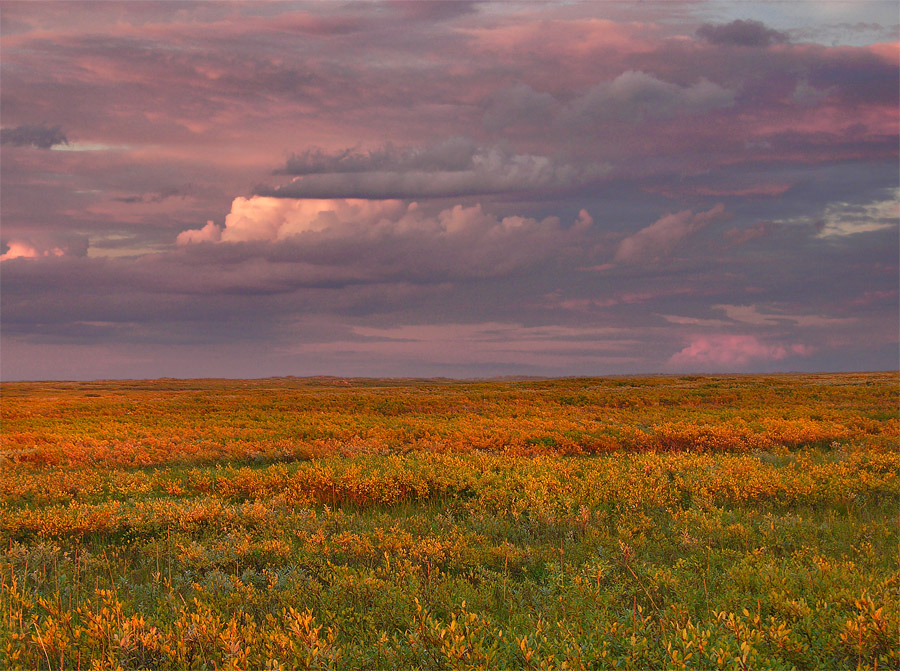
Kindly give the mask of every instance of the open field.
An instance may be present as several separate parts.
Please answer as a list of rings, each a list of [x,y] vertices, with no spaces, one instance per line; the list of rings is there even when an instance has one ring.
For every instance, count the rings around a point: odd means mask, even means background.
[[[582,379],[486,382],[300,379],[55,383],[7,383],[2,386],[2,447],[0,451],[0,669],[462,669],[483,668],[900,669],[898,538],[900,471],[897,373],[866,374]]]

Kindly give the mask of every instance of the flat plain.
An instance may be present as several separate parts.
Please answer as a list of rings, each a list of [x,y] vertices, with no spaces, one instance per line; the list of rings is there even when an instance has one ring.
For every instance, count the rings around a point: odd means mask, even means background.
[[[900,669],[898,549],[900,394],[896,372],[881,373],[477,381],[308,378],[12,383],[2,384],[2,445],[0,449],[0,667],[7,669],[648,669]]]

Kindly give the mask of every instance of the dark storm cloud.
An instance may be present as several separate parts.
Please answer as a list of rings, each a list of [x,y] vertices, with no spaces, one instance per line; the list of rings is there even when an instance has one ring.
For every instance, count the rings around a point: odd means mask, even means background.
[[[697,30],[697,35],[713,44],[721,46],[766,47],[778,43],[786,42],[788,38],[785,33],[769,28],[759,21],[739,19],[726,24],[713,24],[707,23],[700,26]]]
[[[15,146],[31,146],[47,150],[56,145],[68,144],[68,140],[60,125],[50,126],[43,124],[36,125],[22,125],[12,128],[6,128],[0,129],[0,144]]]

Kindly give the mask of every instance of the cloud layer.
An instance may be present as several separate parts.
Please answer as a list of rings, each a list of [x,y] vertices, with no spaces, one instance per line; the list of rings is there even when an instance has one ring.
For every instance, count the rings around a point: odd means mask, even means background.
[[[3,378],[187,375],[359,374],[398,375],[591,374],[644,372],[859,369],[897,367],[900,53],[896,17],[881,4],[713,2],[676,2],[539,4],[478,2],[276,3],[188,3],[177,8],[151,3],[5,3],[2,22],[1,237]]]
[[[704,369],[714,371],[718,370],[740,368],[752,363],[780,361],[792,356],[807,356],[813,352],[812,348],[803,344],[771,344],[760,341],[757,337],[750,335],[719,335],[707,336],[701,335],[693,338],[689,344],[670,358],[669,363],[674,368]]]
[[[222,252],[242,257],[261,257],[305,266],[304,277],[343,278],[350,282],[403,281],[419,284],[434,284],[450,280],[502,276],[550,258],[556,263],[584,257],[583,246],[592,239],[592,218],[584,209],[568,227],[555,217],[540,219],[512,215],[500,218],[483,210],[482,205],[458,205],[445,209],[425,208],[414,202],[396,200],[332,199],[294,200],[256,196],[235,199],[222,228],[209,221],[203,228],[185,230],[177,236],[177,244],[183,247],[206,243],[219,243]]]
[[[714,45],[726,46],[730,45],[742,47],[767,47],[771,45],[788,41],[787,34],[768,27],[758,21],[738,19],[726,24],[717,24],[705,23],[697,29],[697,35]]]
[[[689,210],[663,216],[657,221],[622,240],[615,255],[615,261],[621,263],[652,263],[657,262],[670,253],[687,238],[715,221],[723,219],[725,214],[724,204],[719,203],[708,211],[695,213]]]
[[[511,153],[498,147],[482,148],[464,139],[452,138],[434,146],[397,150],[390,145],[364,153],[345,150],[329,154],[316,148],[291,156],[284,167],[275,173],[298,175],[287,185],[257,190],[258,195],[285,198],[312,199],[335,198],[440,198],[490,194],[523,192],[578,187],[609,172],[609,166],[600,164],[574,165],[556,162],[545,156]]]
[[[56,145],[68,144],[68,141],[60,126],[32,125],[27,124],[15,127],[0,129],[0,144],[15,146],[30,146],[42,149],[49,149]]]

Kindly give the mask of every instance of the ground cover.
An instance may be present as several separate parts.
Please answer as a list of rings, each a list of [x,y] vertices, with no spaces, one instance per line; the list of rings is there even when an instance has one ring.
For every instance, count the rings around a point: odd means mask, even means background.
[[[625,378],[491,381],[294,379],[57,383],[7,383],[2,386],[0,466],[0,667],[12,669],[292,669],[648,668],[785,669],[900,668],[897,548],[900,472],[897,374],[872,374]]]

